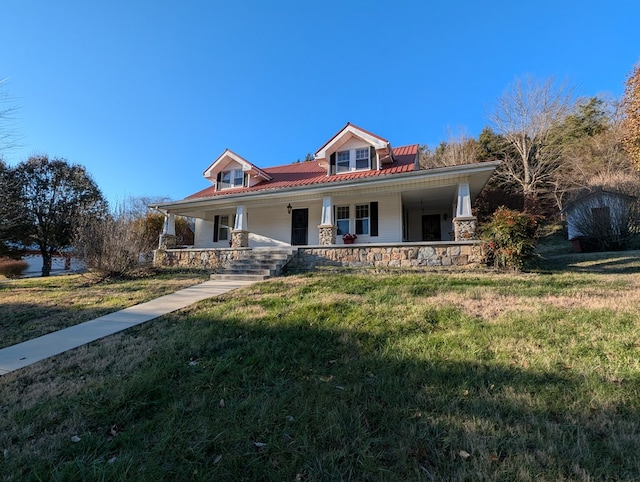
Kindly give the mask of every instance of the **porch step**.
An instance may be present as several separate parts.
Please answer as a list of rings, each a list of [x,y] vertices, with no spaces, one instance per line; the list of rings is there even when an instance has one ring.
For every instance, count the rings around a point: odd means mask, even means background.
[[[270,277],[266,275],[260,275],[238,274],[214,274],[210,276],[210,280],[217,280],[236,281],[240,280],[247,281],[262,281]]]
[[[292,249],[255,249],[246,252],[242,258],[235,260],[227,267],[220,269],[218,273],[211,276],[211,279],[226,280],[244,280],[257,281],[266,279],[272,276],[277,276],[291,259],[296,250],[295,248]]]

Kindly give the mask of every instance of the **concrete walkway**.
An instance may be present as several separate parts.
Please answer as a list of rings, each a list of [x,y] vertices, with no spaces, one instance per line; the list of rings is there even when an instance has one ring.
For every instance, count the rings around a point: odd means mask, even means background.
[[[5,348],[0,350],[0,376],[72,349],[145,322],[163,315],[186,307],[202,300],[220,295],[237,288],[253,284],[255,281],[211,280],[144,303],[127,308],[101,317]]]

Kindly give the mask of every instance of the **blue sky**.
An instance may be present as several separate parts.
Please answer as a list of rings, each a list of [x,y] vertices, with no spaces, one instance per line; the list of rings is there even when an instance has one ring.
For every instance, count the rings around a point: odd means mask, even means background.
[[[514,78],[529,75],[543,80],[550,76],[573,83],[580,95],[622,95],[626,77],[640,57],[640,3],[636,0],[603,1],[541,0],[534,2],[496,1],[303,1],[221,1],[111,0],[107,2],[4,0],[0,9],[0,76],[18,108],[16,126],[21,146],[3,154],[11,165],[39,153],[85,165],[109,200],[115,203],[131,196],[163,196],[178,200],[209,185],[201,172],[228,147],[261,168],[295,161],[318,149],[348,121],[388,139],[395,146],[414,143],[436,145],[455,130],[476,136],[485,124],[490,107]]]

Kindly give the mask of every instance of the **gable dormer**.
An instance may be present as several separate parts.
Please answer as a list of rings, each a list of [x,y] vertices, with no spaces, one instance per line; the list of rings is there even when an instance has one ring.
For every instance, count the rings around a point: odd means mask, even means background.
[[[265,180],[272,180],[270,176],[262,170],[227,148],[222,155],[217,159],[204,171],[203,176],[215,185],[217,191],[236,188],[251,187]]]
[[[352,172],[371,170],[378,170],[393,163],[393,153],[389,141],[356,126],[348,122],[347,125],[335,135],[322,147],[315,153],[315,158],[319,165],[327,169],[327,175],[337,175]]]

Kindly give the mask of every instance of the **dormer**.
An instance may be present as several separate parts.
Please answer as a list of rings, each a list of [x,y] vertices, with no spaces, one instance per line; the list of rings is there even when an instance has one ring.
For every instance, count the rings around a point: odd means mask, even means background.
[[[203,176],[215,185],[217,191],[232,189],[251,187],[265,180],[272,180],[270,176],[262,170],[245,159],[228,149],[226,149],[222,155],[217,159],[204,171]]]
[[[389,141],[347,122],[347,125],[335,135],[322,147],[315,153],[315,158],[319,165],[327,169],[327,175],[337,175],[354,172],[370,170],[379,170],[394,162],[393,153]]]

